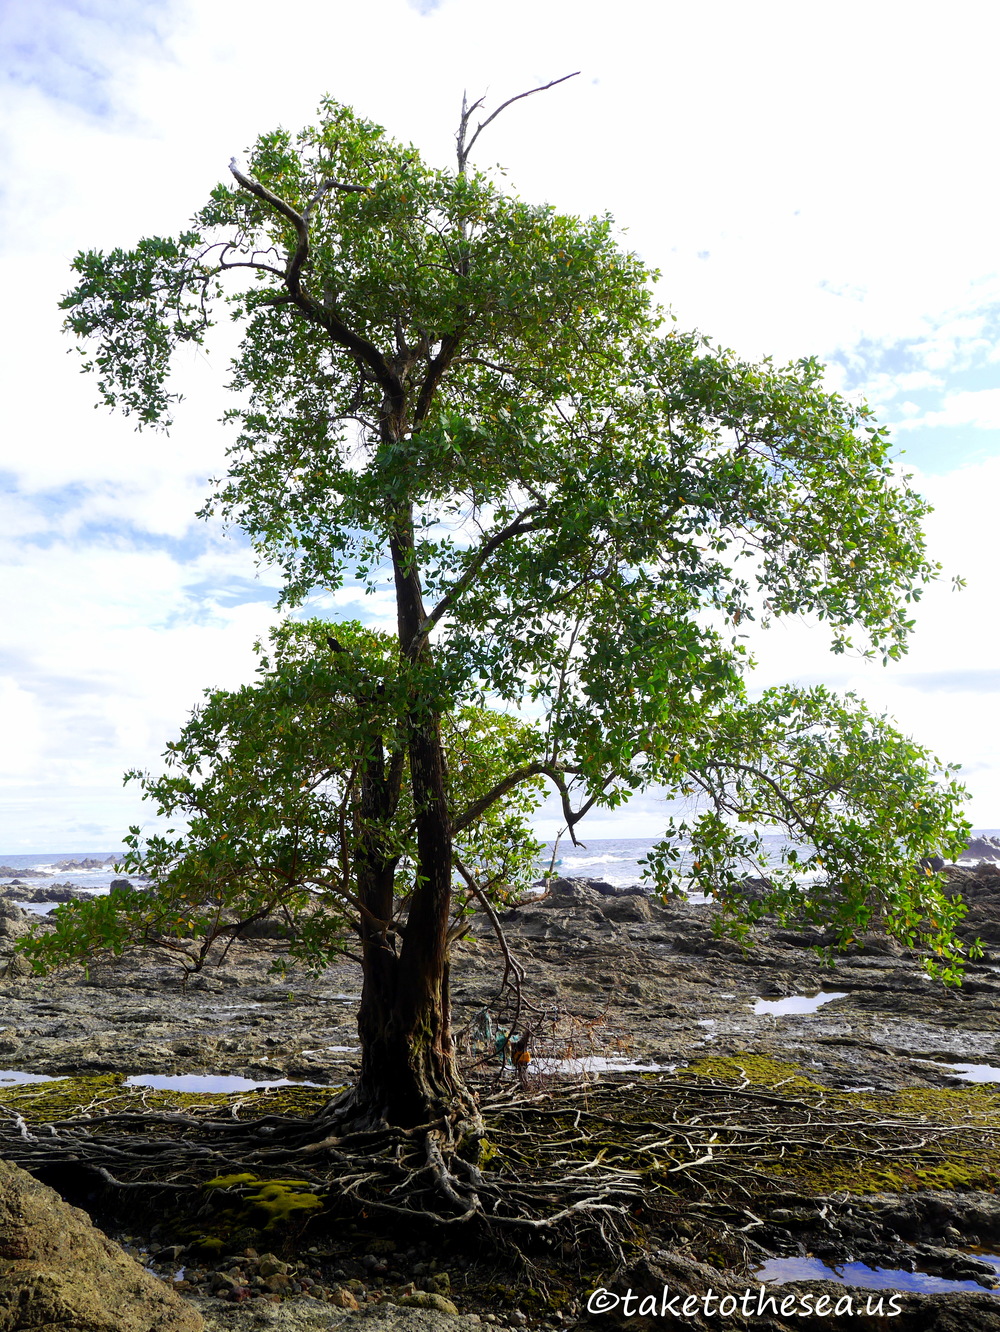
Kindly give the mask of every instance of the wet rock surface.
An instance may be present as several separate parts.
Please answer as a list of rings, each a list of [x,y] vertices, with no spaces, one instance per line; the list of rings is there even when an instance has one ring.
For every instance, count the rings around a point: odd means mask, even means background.
[[[952,1064],[1000,1065],[1000,869],[952,869],[950,883],[970,904],[964,928],[987,945],[960,990],[946,989],[925,977],[919,956],[877,933],[861,936],[831,969],[812,950],[830,941],[819,930],[761,926],[749,951],[713,933],[711,906],[657,902],[638,889],[622,891],[600,881],[555,880],[546,894],[505,913],[502,923],[513,951],[527,971],[526,996],[543,1015],[532,1074],[544,1084],[592,1055],[623,1064],[683,1066],[707,1059],[793,1061],[819,1086],[835,1091],[963,1088]],[[0,978],[0,1067],[45,1074],[217,1074],[340,1085],[356,1073],[359,969],[347,959],[314,977],[293,964],[278,978],[271,967],[289,958],[284,940],[236,940],[218,965],[191,976],[165,955],[135,953],[44,978],[16,974],[16,965]],[[1000,1204],[990,1192],[808,1196],[781,1187],[747,1227],[744,1259],[811,1254],[833,1264],[854,1261],[983,1283],[983,1295],[907,1296],[907,1327],[944,1330],[960,1312],[964,1330],[1000,1327],[1000,1301],[986,1291],[996,1270],[970,1251],[1000,1252]],[[460,1328],[444,1301],[453,1300],[419,1248],[397,1260],[389,1253],[378,1271],[326,1254],[265,1274],[258,1258],[230,1254],[232,1261],[200,1266],[177,1254],[143,1257],[166,1278],[184,1267],[185,1297],[218,1310],[219,1326],[243,1328],[247,1300],[276,1326],[375,1326],[377,1309],[406,1329]],[[470,1027],[495,996],[501,957],[489,920],[478,914],[454,951],[453,1000],[455,1028]],[[0,956],[29,928],[46,929],[45,920],[0,896]],[[756,1001],[820,992],[842,993],[811,1013],[756,1013]],[[692,1250],[678,1225],[674,1261],[697,1265],[699,1231],[692,1229]],[[577,1320],[583,1309],[571,1302],[553,1327]],[[497,1305],[503,1323],[519,1327],[525,1316]],[[803,1318],[780,1322],[772,1327],[811,1325]],[[706,1275],[691,1267],[691,1289]],[[455,1292],[454,1304],[464,1312],[470,1305]],[[422,1294],[429,1302],[399,1303]],[[769,1327],[760,1317],[746,1326]]]
[[[759,928],[749,951],[713,933],[711,906],[659,902],[637,891],[617,892],[601,881],[556,880],[547,895],[506,913],[501,923],[527,973],[526,996],[550,1016],[573,1015],[590,1030],[594,1051],[662,1064],[683,1064],[707,1055],[774,1054],[801,1062],[814,1080],[836,1089],[960,1086],[953,1063],[1000,1064],[1000,870],[986,866],[951,872],[970,908],[963,929],[986,942],[984,958],[970,965],[963,987],[950,990],[926,978],[917,955],[879,934],[862,935],[831,968],[813,950],[831,940],[818,929]],[[287,945],[278,938],[235,941],[219,964],[192,975],[164,954],[136,952],[45,977],[0,975],[0,1063],[36,1073],[221,1074],[338,1083],[351,1076],[357,1062],[356,1012],[361,983],[360,968],[346,959],[316,978],[294,964],[278,979],[272,965],[287,958]],[[456,945],[453,972],[454,1017],[459,1028],[494,998],[500,966],[497,943],[487,917],[475,915],[467,938]],[[0,897],[0,960],[29,929],[47,929],[44,919]],[[754,1013],[758,999],[815,994],[821,990],[844,993],[811,1013]]]

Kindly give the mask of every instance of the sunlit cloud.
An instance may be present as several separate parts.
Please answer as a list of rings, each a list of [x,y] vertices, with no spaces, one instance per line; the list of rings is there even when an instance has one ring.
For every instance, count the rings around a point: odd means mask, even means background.
[[[253,641],[275,621],[276,573],[258,568],[245,540],[192,518],[225,465],[232,432],[222,426],[232,329],[220,326],[214,347],[182,357],[175,386],[185,395],[172,434],[135,433],[131,422],[94,408],[94,380],[79,375],[57,308],[76,251],[179,230],[258,132],[306,123],[325,92],[353,105],[441,165],[451,164],[462,91],[498,100],[578,68],[581,77],[512,109],[481,140],[479,164],[508,163],[510,188],[579,214],[614,212],[628,244],[663,273],[657,292],[681,322],[748,357],[825,357],[830,388],[871,401],[894,432],[936,510],[928,525],[934,557],[968,578],[969,590],[955,596],[944,581],[922,601],[911,655],[889,670],[829,656],[824,633],[792,623],[760,637],[754,688],[792,676],[855,688],[949,758],[965,761],[981,824],[1000,823],[1000,750],[983,715],[994,692],[991,526],[974,518],[1000,484],[1000,281],[991,172],[997,18],[983,7],[956,11],[943,26],[892,6],[801,7],[783,3],[635,6],[611,24],[604,9],[511,0],[500,9],[462,0],[374,0],[360,8],[303,0],[296,25],[276,22],[273,4],[195,5],[186,0],[7,0],[0,13],[0,272],[8,315],[0,330],[6,386],[0,464],[0,604],[6,628],[0,686],[5,732],[0,850],[116,846],[127,823],[149,815],[119,778],[124,767],[152,765],[206,685],[233,686],[253,676]],[[392,627],[392,598],[350,586],[315,597],[311,610]],[[654,827],[664,813],[651,796],[589,830]]]

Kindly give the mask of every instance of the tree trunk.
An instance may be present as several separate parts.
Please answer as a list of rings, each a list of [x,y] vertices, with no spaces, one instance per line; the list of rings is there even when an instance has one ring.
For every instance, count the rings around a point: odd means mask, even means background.
[[[464,1083],[455,1063],[447,1001],[448,969],[446,963],[432,988],[421,982],[415,988],[404,981],[401,960],[386,950],[381,957],[366,959],[364,989],[358,1023],[362,1046],[361,1072],[350,1099],[351,1117],[361,1126],[392,1125],[405,1128],[442,1121],[448,1137],[457,1144],[481,1128],[474,1097]]]
[[[363,990],[358,1022],[362,1052],[361,1073],[349,1101],[351,1119],[366,1127],[386,1123],[405,1128],[443,1119],[450,1127],[449,1136],[462,1140],[480,1127],[474,1097],[465,1086],[456,1064],[450,1029],[449,971],[447,935],[450,918],[450,836],[439,818],[418,820],[418,883],[411,899],[401,949],[383,928],[392,916],[395,861],[366,856],[359,866],[359,893],[364,909],[361,926]],[[414,765],[413,748],[435,764],[434,746],[417,741],[411,747],[411,771]]]
[[[361,1074],[349,1102],[360,1122],[408,1127],[443,1120],[456,1144],[482,1128],[474,1095],[466,1086],[457,1067],[450,1027],[448,934],[451,910],[452,844],[444,757],[438,718],[419,696],[410,715],[408,753],[417,837],[417,874],[399,950],[373,922],[391,920],[394,865],[370,863],[359,872],[361,899],[372,915],[362,921],[363,991],[358,1021],[362,1052]],[[413,558],[412,522],[407,514],[392,545],[396,582],[400,649],[404,669],[413,664],[410,649],[418,636],[424,615],[420,585]],[[430,654],[426,645],[416,654],[420,667],[430,668]]]

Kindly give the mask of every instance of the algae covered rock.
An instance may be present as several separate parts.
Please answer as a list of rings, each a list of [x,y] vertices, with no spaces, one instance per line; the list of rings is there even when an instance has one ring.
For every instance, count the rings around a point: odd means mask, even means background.
[[[203,1186],[204,1200],[198,1215],[207,1222],[204,1234],[193,1235],[192,1241],[202,1256],[213,1256],[223,1250],[226,1239],[237,1233],[274,1233],[298,1226],[313,1212],[322,1209],[323,1202],[307,1181],[292,1179],[261,1179],[253,1174],[244,1173],[215,1177]],[[269,1254],[265,1256],[266,1277],[287,1275],[290,1267]]]
[[[60,1332],[200,1332],[204,1325],[200,1314],[94,1227],[85,1213],[65,1203],[56,1192],[17,1167],[0,1160],[0,1327],[5,1332],[32,1332],[44,1328],[58,1328]]]
[[[405,1306],[432,1309],[442,1313],[457,1315],[459,1311],[456,1305],[450,1299],[436,1292],[420,1291],[415,1291],[399,1300],[400,1305]]]

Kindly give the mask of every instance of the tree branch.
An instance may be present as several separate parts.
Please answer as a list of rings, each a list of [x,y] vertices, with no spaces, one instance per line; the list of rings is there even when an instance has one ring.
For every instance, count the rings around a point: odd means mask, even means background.
[[[536,776],[548,775],[548,768],[545,764],[533,763],[514,770],[493,787],[490,791],[470,805],[463,814],[453,821],[452,828],[456,835],[476,820],[504,795],[522,782]]]
[[[526,521],[546,509],[546,501],[539,501],[520,512],[511,522],[483,544],[463,574],[448,590],[421,624],[418,637],[415,641],[419,650],[431,630],[455,603],[473,582],[484,564],[499,547],[512,538],[541,529],[543,523]]]
[[[308,212],[323,195],[318,194],[310,201],[305,215],[298,213],[292,206],[261,184],[240,172],[234,158],[230,163],[230,170],[238,184],[284,217],[295,228],[297,243],[285,266],[284,281],[294,302],[309,319],[323,327],[335,341],[349,350],[369,367],[385,393],[395,401],[399,396],[402,387],[385,358],[373,344],[356,334],[332,311],[322,306],[302,289],[300,278],[309,257]],[[330,187],[353,192],[363,192],[365,188],[330,182]]]
[[[501,993],[509,978],[513,974],[516,1006],[513,1018],[510,1024],[512,1031],[519,1019],[522,1002],[521,987],[525,977],[525,972],[512,956],[504,930],[497,915],[476,877],[464,864],[459,857],[455,856],[454,863],[460,874],[484,910],[496,936],[504,957],[505,969],[500,986]]]
[[[480,123],[468,144],[465,144],[469,121],[473,113],[482,106],[484,98],[480,98],[469,107],[464,94],[459,130],[456,134],[458,165],[458,171],[460,175],[464,174],[468,157],[482,131],[508,107],[514,103],[538,92],[547,90],[578,75],[580,71],[575,72],[513,96],[503,103],[484,121]]]
[[[806,812],[800,810],[796,803],[774,778],[762,769],[752,764],[734,762],[726,764],[705,764],[706,769],[720,769],[724,772],[745,773],[767,785],[778,802],[785,810],[786,828],[790,831],[797,827],[807,833],[813,829],[813,821]],[[690,774],[708,795],[722,803],[728,813],[739,813],[743,805],[734,797],[728,799],[725,790],[719,791],[712,787],[697,773]]]
[[[456,332],[442,339],[440,350],[431,362],[420,392],[413,419],[414,428],[418,427],[427,415],[440,380],[452,362],[460,342],[460,334]]]
[[[597,801],[598,795],[593,795],[576,811],[572,810],[569,791],[564,779],[564,773],[578,771],[570,768],[557,768],[547,764],[542,769],[543,774],[550,778],[560,795],[567,830],[574,846],[582,846],[575,834],[575,826],[589,811]],[[604,787],[613,779],[610,775],[604,782]]]

